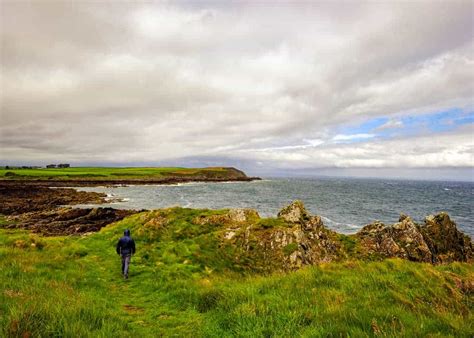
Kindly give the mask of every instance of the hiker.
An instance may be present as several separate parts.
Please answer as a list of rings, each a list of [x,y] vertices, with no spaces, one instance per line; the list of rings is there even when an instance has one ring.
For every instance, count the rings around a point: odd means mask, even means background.
[[[130,230],[128,229],[124,231],[124,236],[118,241],[116,249],[117,254],[121,255],[122,261],[122,273],[125,279],[128,279],[128,273],[131,256],[135,253],[135,244],[134,240],[130,236]]]

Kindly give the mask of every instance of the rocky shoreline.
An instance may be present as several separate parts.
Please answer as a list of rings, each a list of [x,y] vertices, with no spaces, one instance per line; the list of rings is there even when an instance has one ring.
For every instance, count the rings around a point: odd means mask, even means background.
[[[303,266],[335,261],[355,259],[380,259],[396,257],[409,260],[436,264],[457,261],[470,262],[473,258],[473,247],[470,237],[459,231],[447,213],[427,216],[423,224],[417,224],[409,216],[401,215],[399,221],[391,225],[375,222],[367,225],[354,235],[339,234],[325,227],[320,216],[309,214],[301,201],[296,201],[281,210],[276,218],[260,218],[257,211],[252,209],[232,209],[225,213],[217,215],[195,217],[191,223],[198,225],[215,225],[220,237],[219,248],[224,251],[228,248],[235,252],[235,265],[247,261],[253,261],[256,269],[264,271],[297,269]],[[97,231],[111,223],[119,221],[128,216],[145,210],[122,210],[110,208],[71,208],[64,205],[83,204],[98,204],[107,203],[105,194],[93,192],[83,192],[68,188],[55,188],[26,184],[0,183],[0,213],[6,216],[7,222],[1,225],[6,228],[20,228],[47,235],[64,235],[81,234]],[[161,227],[166,226],[168,220],[158,211],[143,213],[145,227],[149,224]]]
[[[184,177],[166,177],[161,179],[135,180],[76,180],[72,179],[64,180],[45,180],[29,179],[0,180],[0,215],[5,215],[11,223],[7,227],[23,228],[47,235],[62,235],[79,234],[96,231],[109,224],[120,220],[139,211],[129,210],[121,210],[107,207],[101,208],[73,208],[69,206],[80,204],[105,204],[112,201],[103,193],[79,191],[68,187],[98,186],[173,184],[195,182],[246,182],[261,179],[257,177],[248,177],[241,171],[235,169],[226,177],[206,177],[202,176]]]
[[[289,206],[283,209],[278,216],[297,226],[293,234],[297,249],[289,258],[290,265],[295,266],[334,260],[342,256],[362,258],[400,258],[413,261],[435,263],[447,263],[455,261],[473,261],[473,247],[470,237],[458,230],[455,222],[451,220],[448,214],[443,212],[436,215],[430,215],[425,218],[424,224],[416,224],[409,216],[401,214],[398,222],[391,225],[386,225],[380,222],[376,222],[366,225],[354,235],[349,236],[338,234],[324,226],[320,216],[312,216],[306,210],[302,202],[296,201]],[[274,247],[274,242],[269,244]]]
[[[181,175],[175,173],[161,178],[133,179],[76,179],[72,178],[60,179],[52,177],[42,179],[16,175],[12,178],[0,180],[0,215],[5,215],[11,223],[7,226],[27,229],[47,235],[60,235],[79,234],[87,232],[96,231],[109,224],[120,220],[139,211],[129,210],[120,210],[112,208],[72,208],[68,206],[80,204],[103,204],[111,202],[104,193],[78,191],[69,187],[84,187],[130,185],[149,185],[200,182],[248,182],[262,179],[258,177],[248,177],[243,171],[233,168],[226,168],[224,173],[208,171],[201,174]]]
[[[100,204],[107,203],[106,194],[94,192],[90,192],[78,191],[72,188],[52,188],[40,185],[31,184],[23,182],[4,181],[0,181],[0,213],[5,215],[18,214],[29,212],[41,211],[53,209],[63,205],[86,204]]]
[[[140,179],[103,180],[97,179],[90,180],[82,179],[77,179],[59,180],[55,179],[47,180],[36,179],[20,180],[0,180],[0,186],[16,186],[23,185],[33,187],[83,187],[106,186],[129,185],[160,185],[186,183],[199,182],[209,183],[230,182],[249,182],[262,179],[258,177],[246,177],[224,178],[196,177],[197,178],[175,177],[168,177],[170,178],[154,179],[148,179],[144,180]]]
[[[109,202],[104,193],[78,191],[71,188],[53,188],[21,182],[0,182],[0,214],[5,215],[8,221],[7,228],[19,228],[31,230],[46,235],[62,235],[77,234],[99,230],[106,225],[120,220],[136,212],[132,210],[119,210],[111,208],[81,208],[63,207],[78,204],[104,204]]]
[[[242,265],[252,261],[251,269],[264,272],[295,270],[307,265],[352,260],[382,260],[386,258],[399,258],[412,261],[436,264],[458,261],[463,262],[473,262],[473,247],[470,237],[460,232],[446,213],[427,216],[424,224],[416,224],[409,216],[401,215],[399,222],[389,225],[377,222],[366,225],[358,233],[351,235],[340,234],[325,227],[320,216],[309,214],[301,201],[296,201],[280,211],[276,219],[262,219],[254,209],[231,209],[227,214],[199,217],[193,220],[194,224],[211,225],[218,225],[222,228],[219,247],[223,254],[232,251],[235,265]],[[160,218],[155,216],[155,221]]]
[[[41,211],[31,212],[8,216],[8,219],[11,223],[6,226],[6,228],[19,228],[28,230],[48,236],[54,236],[75,235],[96,232],[102,228],[110,224],[121,220],[126,217],[134,214],[138,212],[133,210],[121,210],[108,207],[90,208],[81,208],[62,207]]]

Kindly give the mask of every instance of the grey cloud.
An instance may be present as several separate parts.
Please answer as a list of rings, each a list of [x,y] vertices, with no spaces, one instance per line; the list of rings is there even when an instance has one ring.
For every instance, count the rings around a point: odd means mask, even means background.
[[[322,139],[328,143],[339,124],[383,116],[424,113],[452,107],[472,107],[473,57],[471,2],[457,3],[330,4],[326,3],[268,4],[236,3],[212,5],[192,2],[145,4],[115,3],[24,3],[2,2],[1,43],[0,161],[26,161],[30,158],[49,160],[60,154],[71,160],[106,162],[177,161],[181,158],[213,156],[238,160],[242,149],[294,149],[290,158],[274,152],[246,154],[245,161],[256,161],[267,156],[274,167],[307,165],[310,147],[294,148],[305,139]],[[367,150],[367,162],[360,159],[360,149],[349,153],[344,145],[333,146],[332,152],[347,154],[344,166],[373,165],[394,165],[380,159],[382,152]],[[417,162],[414,156],[408,166],[427,166],[432,162]],[[327,153],[324,158],[330,166],[340,162]],[[456,136],[450,134],[442,141],[451,147]]]

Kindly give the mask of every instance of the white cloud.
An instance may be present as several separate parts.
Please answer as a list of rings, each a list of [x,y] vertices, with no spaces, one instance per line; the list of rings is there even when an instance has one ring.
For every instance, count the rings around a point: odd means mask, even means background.
[[[375,134],[361,133],[359,134],[352,134],[348,135],[344,134],[339,134],[335,136],[334,136],[332,140],[337,141],[350,141],[360,139],[367,139],[372,138],[376,136]]]
[[[242,157],[249,158],[257,157],[267,161],[267,165],[282,168],[306,169],[311,168],[435,168],[439,167],[443,168],[470,167],[474,166],[474,138],[472,137],[474,130],[470,127],[456,132],[434,135],[425,135],[399,139],[369,141],[346,144],[328,144],[318,147],[314,147],[286,149],[268,149],[257,154],[248,153],[248,150],[242,153]],[[294,159],[298,159],[299,163],[294,163]]]
[[[380,126],[375,129],[375,131],[380,131],[390,129],[402,128],[404,125],[402,121],[397,119],[389,119],[387,122]]]

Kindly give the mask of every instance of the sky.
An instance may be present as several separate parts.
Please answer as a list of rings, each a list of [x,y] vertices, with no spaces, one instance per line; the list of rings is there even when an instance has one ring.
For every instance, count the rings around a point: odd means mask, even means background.
[[[348,2],[180,2],[133,3],[121,2],[1,1],[0,153],[0,165],[41,165],[66,162],[74,165],[149,166],[236,166],[251,175],[272,176],[347,176],[474,180],[473,158],[474,150],[474,6],[472,1]]]

